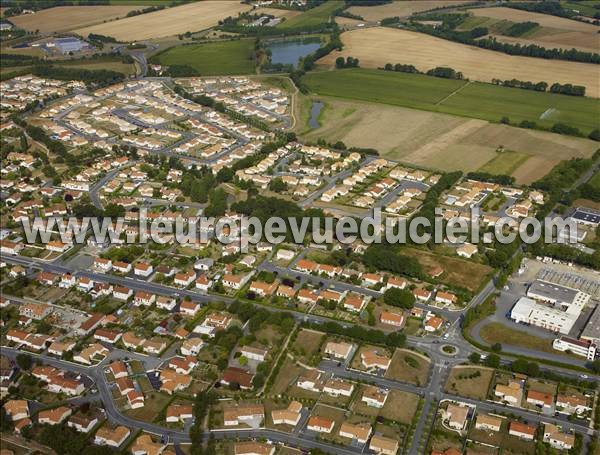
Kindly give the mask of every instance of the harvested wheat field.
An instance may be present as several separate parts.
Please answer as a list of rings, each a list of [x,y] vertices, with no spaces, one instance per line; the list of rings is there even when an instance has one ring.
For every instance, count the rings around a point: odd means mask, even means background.
[[[466,172],[482,169],[495,170],[499,173],[507,172],[516,178],[518,183],[531,183],[546,174],[561,160],[576,157],[590,157],[597,148],[597,143],[589,140],[538,131],[522,129],[475,119],[368,102],[348,101],[322,96],[313,98],[325,102],[325,107],[319,119],[321,127],[312,130],[304,127],[308,120],[305,108],[298,114],[301,120],[298,130],[303,140],[314,141],[323,138],[330,142],[342,141],[348,146],[375,148],[385,157],[422,167],[446,171],[461,170]],[[516,153],[501,155],[496,150],[501,146]]]
[[[123,41],[130,41],[164,37],[175,35],[189,31],[194,32],[209,28],[217,24],[219,20],[231,16],[236,16],[240,12],[250,10],[250,6],[238,2],[209,0],[204,0],[155,12],[75,30],[79,34],[86,36],[90,33],[101,34],[111,36]]]
[[[526,37],[511,37],[500,35],[492,35],[501,42],[518,43],[525,45],[534,44],[550,48],[575,48],[589,52],[598,52],[600,45],[600,40],[597,27],[591,24],[559,17],[499,7],[501,8],[486,8],[469,10],[474,16],[485,17],[501,21],[506,20],[513,22],[524,22],[529,21],[537,23],[541,26]]]
[[[412,14],[444,6],[445,7],[467,3],[470,2],[459,0],[455,1],[449,0],[413,0],[409,1],[397,1],[387,4],[375,6],[355,6],[348,9],[349,12],[363,17],[367,21],[379,21],[385,18],[397,16],[401,17],[413,15]]]
[[[135,5],[118,5],[110,6],[106,6],[67,6],[57,7],[41,10],[33,14],[26,14],[13,17],[10,20],[18,27],[31,31],[39,30],[42,33],[60,32],[88,26],[123,17],[130,11],[140,8]]]
[[[374,27],[346,32],[340,35],[345,47],[341,52],[335,51],[320,60],[319,63],[332,67],[338,56],[350,56],[360,59],[360,67],[373,68],[383,67],[386,63],[412,64],[422,72],[438,66],[448,66],[460,71],[468,78],[489,83],[493,78],[506,79],[516,78],[520,80],[567,83],[586,86],[586,95],[597,98],[600,94],[597,65],[582,63],[514,56],[461,44],[406,30]]]

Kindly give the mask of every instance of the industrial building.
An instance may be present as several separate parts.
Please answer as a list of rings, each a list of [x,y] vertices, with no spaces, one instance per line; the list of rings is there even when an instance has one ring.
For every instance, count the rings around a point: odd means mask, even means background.
[[[535,280],[529,287],[527,293],[527,297],[540,301],[555,305],[569,307],[574,306],[582,309],[586,305],[590,298],[590,295],[581,291],[556,284],[539,280]]]
[[[579,207],[575,211],[570,217],[578,223],[589,226],[596,227],[600,222],[600,212],[588,208]]]
[[[64,38],[56,38],[51,42],[46,45],[49,47],[54,47],[62,54],[67,54],[70,52],[77,52],[83,49],[88,47],[88,43],[77,38],[73,37],[66,37]]]
[[[532,299],[527,297],[522,297],[517,302],[511,311],[510,317],[516,322],[534,325],[545,329],[564,334],[568,334],[574,325],[580,313],[581,309],[573,307],[566,311],[547,304],[539,303]]]

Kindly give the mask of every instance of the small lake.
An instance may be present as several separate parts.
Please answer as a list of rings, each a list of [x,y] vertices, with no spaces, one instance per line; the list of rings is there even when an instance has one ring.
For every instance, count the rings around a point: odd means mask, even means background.
[[[299,59],[314,52],[321,47],[320,40],[316,39],[314,40],[302,40],[276,41],[268,43],[267,46],[271,53],[271,63],[274,64],[297,65]]]
[[[320,101],[313,101],[311,108],[309,123],[310,128],[315,129],[313,128],[318,128],[321,126],[318,121],[319,116],[321,111],[324,106],[324,103]]]

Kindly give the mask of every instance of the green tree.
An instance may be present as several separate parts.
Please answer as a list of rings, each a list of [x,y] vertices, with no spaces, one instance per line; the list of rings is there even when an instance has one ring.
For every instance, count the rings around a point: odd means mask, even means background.
[[[392,306],[400,307],[405,309],[409,309],[413,308],[415,302],[415,298],[412,292],[408,290],[396,288],[390,288],[385,291],[383,298],[385,303]]]
[[[485,361],[485,365],[494,368],[498,368],[500,365],[500,358],[501,357],[496,354],[489,354]]]
[[[472,352],[469,356],[469,361],[476,364],[480,362],[481,358],[481,355],[477,352]]]
[[[269,184],[269,189],[277,193],[281,193],[287,190],[288,187],[281,177],[275,177]]]
[[[30,370],[33,364],[33,361],[30,355],[26,354],[18,354],[16,357],[16,362],[19,367],[23,370]]]

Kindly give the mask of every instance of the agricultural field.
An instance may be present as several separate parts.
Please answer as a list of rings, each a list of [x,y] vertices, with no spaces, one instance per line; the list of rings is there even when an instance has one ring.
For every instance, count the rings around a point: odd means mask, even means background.
[[[586,86],[587,95],[596,98],[600,96],[600,88],[597,82],[597,67],[591,64],[554,60],[549,60],[518,56],[513,56],[502,53],[461,44],[407,30],[374,27],[345,32],[340,36],[345,46],[341,52],[335,51],[319,60],[319,63],[332,68],[337,57],[341,56],[346,57],[351,56],[359,59],[361,67],[370,68],[381,68],[387,63],[411,64],[423,72],[437,66],[448,66],[463,73],[467,79],[489,82],[493,79],[516,79],[536,82],[545,81],[551,84],[555,82]]]
[[[521,129],[480,120],[472,120],[462,117],[395,106],[314,95],[309,97],[300,96],[296,105],[296,131],[305,141],[314,142],[322,138],[332,143],[342,141],[349,146],[377,149],[383,156],[417,166],[448,171],[458,170],[471,171],[480,169],[495,173],[508,173],[516,177],[519,183],[529,183],[543,176],[559,161],[568,157],[589,157],[597,149],[597,144],[589,140],[538,131]],[[324,106],[318,118],[319,128],[309,127],[310,110],[314,101],[322,101]],[[500,153],[496,151],[501,145],[507,151]],[[388,134],[393,129],[394,135]]]
[[[433,9],[438,8],[442,6],[446,7],[468,3],[468,1],[438,0],[415,0],[411,1],[395,1],[388,4],[373,6],[354,6],[348,9],[349,12],[363,17],[367,21],[379,21],[385,18],[397,16],[402,17],[406,17],[416,13]]]
[[[64,32],[78,28],[90,26],[119,18],[124,18],[128,12],[139,8],[138,4],[134,5],[87,6],[63,6],[46,9],[39,11],[34,14],[26,14],[9,18],[16,26],[29,31],[34,31],[39,30],[40,33]]]
[[[86,36],[90,33],[102,34],[114,37],[119,40],[126,41],[142,40],[177,35],[188,31],[195,32],[209,28],[217,24],[219,20],[249,10],[251,6],[236,2],[229,2],[213,0],[206,0],[201,2],[196,2],[124,19],[88,27],[80,28],[74,31],[81,35]]]
[[[278,18],[284,18],[288,20],[302,14],[301,11],[276,8],[260,7],[253,11],[254,14],[266,14],[274,16]]]
[[[535,44],[549,48],[557,47],[570,49],[574,47],[589,52],[598,52],[598,42],[597,27],[591,24],[555,16],[501,7],[498,8],[484,8],[467,10],[478,20],[478,26],[485,26],[493,28],[496,24],[508,21],[513,23],[526,22],[535,22],[540,26],[522,37],[514,38],[493,34],[499,41],[510,42],[518,42],[522,44]],[[482,23],[480,19],[486,19]]]
[[[203,76],[212,75],[229,75],[254,73],[255,65],[253,54],[254,45],[252,40],[235,40],[192,45],[178,46],[169,49],[153,57],[151,61],[156,61],[162,65],[188,65],[200,72]]]
[[[595,117],[600,105],[598,100],[585,97],[577,97],[504,87],[487,84],[435,78],[430,76],[376,70],[358,69],[343,70],[308,73],[303,80],[314,94],[388,104],[445,113],[497,122],[504,116],[517,123],[526,120],[548,127],[560,122],[579,128],[585,135],[597,127]]]
[[[328,22],[334,11],[343,6],[344,2],[337,0],[330,0],[316,7],[308,10],[299,15],[293,16],[279,24],[276,28],[287,29],[298,27],[305,27],[314,26]]]

